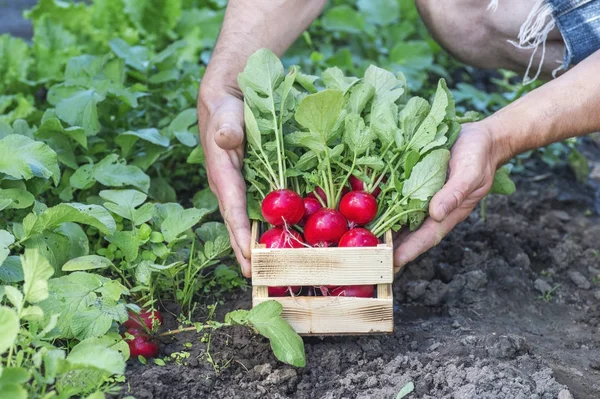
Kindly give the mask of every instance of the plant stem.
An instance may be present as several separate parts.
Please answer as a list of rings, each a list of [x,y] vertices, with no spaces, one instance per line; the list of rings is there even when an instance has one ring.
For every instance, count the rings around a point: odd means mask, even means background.
[[[395,215],[380,226],[372,230],[372,231],[375,236],[379,236],[390,228],[396,223],[405,215],[417,212],[421,212],[425,213],[427,211],[424,209],[412,209],[405,211]]]
[[[341,198],[341,195],[343,191],[343,189],[350,176],[351,176],[356,164],[357,154],[355,150],[352,164],[350,170],[343,181],[340,185],[340,186],[335,197],[335,204],[338,204]]]

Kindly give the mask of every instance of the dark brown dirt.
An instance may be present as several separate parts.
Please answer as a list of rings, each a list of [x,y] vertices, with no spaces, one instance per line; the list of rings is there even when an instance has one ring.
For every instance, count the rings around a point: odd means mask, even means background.
[[[208,360],[206,346],[194,333],[180,338],[164,347],[164,354],[185,350],[183,343],[194,342],[189,358],[181,365],[169,363],[165,366],[142,366],[133,361],[127,374],[131,394],[139,399],[166,398],[394,398],[404,385],[412,381],[416,389],[408,398],[514,398],[541,399],[575,397],[585,399],[600,398],[600,276],[600,218],[598,214],[599,183],[593,181],[579,186],[566,166],[550,172],[546,167],[531,161],[523,174],[518,177],[518,192],[510,197],[490,196],[486,221],[477,210],[438,246],[407,267],[395,283],[395,332],[389,336],[378,336],[305,339],[308,367],[298,369],[278,363],[271,353],[267,342],[243,329],[231,329],[216,333],[211,338],[210,354],[214,367]],[[221,310],[250,307],[250,292],[232,298]],[[585,148],[589,159],[600,160],[600,146],[588,140]],[[542,291],[554,289],[544,297]]]

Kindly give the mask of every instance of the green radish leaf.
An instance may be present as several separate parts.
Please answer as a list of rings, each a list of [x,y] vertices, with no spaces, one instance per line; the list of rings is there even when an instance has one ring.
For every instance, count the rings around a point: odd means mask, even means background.
[[[184,209],[181,205],[172,203],[170,204],[158,204],[155,209],[158,213],[161,220],[160,228],[166,242],[170,242],[176,239],[179,235],[192,227],[200,221],[205,216],[209,213],[207,209],[198,209],[194,208],[188,209]]]
[[[273,52],[267,49],[260,49],[254,53],[248,58],[246,66],[243,72],[238,75],[238,83],[242,91],[246,93],[248,88],[263,96],[272,97],[276,87],[280,84],[284,77],[284,69],[282,63]]]
[[[453,110],[453,101],[444,81],[440,80],[431,109],[409,142],[408,146],[412,149],[419,151],[433,140],[437,132],[438,127],[442,122],[452,107]]]
[[[296,82],[300,85],[310,93],[316,93],[317,89],[314,84],[317,79],[319,79],[319,77],[318,76],[310,75],[305,74],[299,71],[297,71],[296,76]]]
[[[9,189],[0,189],[0,201],[8,200],[10,202],[3,208],[14,209],[22,209],[30,207],[35,201],[35,197],[31,193],[24,189],[16,188]]]
[[[120,160],[118,154],[110,154],[93,167],[93,178],[105,186],[114,187],[121,187],[131,185],[147,193],[150,186],[150,179],[138,166],[127,165],[124,160]]]
[[[331,8],[325,13],[321,20],[324,29],[328,31],[336,31],[359,34],[363,31],[365,23],[363,16],[354,9],[348,5],[340,5]]]
[[[347,108],[350,113],[361,114],[365,108],[368,102],[372,99],[375,94],[375,88],[371,84],[364,82],[360,82],[352,87],[350,91],[350,95],[347,104]]]
[[[303,98],[298,107],[295,117],[300,124],[314,133],[319,135],[322,143],[326,144],[337,122],[344,103],[344,97],[342,91],[329,89],[317,93],[309,95]]]
[[[493,183],[489,193],[493,194],[510,195],[516,191],[516,187],[513,181],[509,178],[510,172],[510,168],[507,164],[496,171]]]
[[[415,165],[409,177],[404,183],[402,194],[404,197],[426,201],[432,197],[435,193],[441,189],[445,181],[447,172],[448,164],[450,157],[450,151],[443,149],[439,149],[431,152]]]
[[[375,135],[371,128],[366,128],[365,123],[361,116],[357,114],[347,114],[345,120],[345,126],[343,139],[351,152],[360,155],[364,154],[370,147],[375,137]]]
[[[28,180],[34,177],[40,177],[46,179],[52,178],[55,184],[58,185],[60,174],[57,158],[57,154],[47,145],[43,142],[35,141],[28,137],[17,134],[12,134],[0,139],[0,172],[17,179],[23,179]]]
[[[97,269],[103,269],[108,267],[113,266],[112,262],[108,259],[104,257],[96,255],[87,255],[72,259],[63,265],[62,271],[81,271]]]
[[[115,374],[123,374],[125,370],[125,357],[122,353],[126,351],[122,345],[115,345],[114,339],[107,337],[99,338],[88,338],[75,345],[67,357],[66,360],[69,364],[78,368],[85,367],[102,370],[110,375]]]
[[[405,158],[404,167],[404,176],[406,180],[411,174],[413,167],[416,165],[420,158],[420,154],[416,151],[411,150],[407,154]]]
[[[388,103],[392,103],[399,99],[404,92],[404,88],[402,86],[402,81],[398,80],[394,74],[384,69],[371,65],[370,65],[365,72],[364,77],[364,81],[374,87],[375,91],[375,96],[374,101],[380,101]]]
[[[386,146],[393,141],[394,141],[397,135],[398,127],[398,109],[397,104],[379,101],[377,101],[373,104],[370,117],[371,123],[371,128],[384,146]]]
[[[304,367],[306,363],[303,340],[281,316],[282,306],[279,302],[271,300],[262,303],[250,310],[247,317],[247,322],[253,326],[259,333],[270,340],[272,350],[277,358],[281,361],[297,367]]]
[[[23,281],[24,276],[19,256],[8,256],[0,266],[0,281],[3,281],[7,283],[15,283]]]
[[[15,242],[15,238],[12,234],[5,230],[0,230],[0,266],[10,253],[9,247]]]
[[[4,354],[15,342],[17,337],[20,326],[18,317],[15,310],[4,306],[0,306],[0,325],[2,325],[2,334],[0,334],[0,354]]]
[[[49,293],[48,288],[48,279],[54,274],[54,270],[48,261],[48,260],[41,256],[39,250],[34,250],[26,249],[24,255],[21,256],[21,263],[24,275],[24,283],[23,288],[24,300],[30,303],[38,303],[48,298]]]
[[[259,152],[262,147],[262,142],[261,133],[254,115],[247,103],[245,100],[244,105],[244,114],[246,133],[246,137],[251,148],[258,152]]]
[[[23,227],[25,235],[25,239],[42,232],[46,230],[52,230],[67,222],[72,222],[84,224],[92,226],[98,229],[104,233],[110,233],[116,230],[116,224],[113,218],[105,208],[97,205],[87,205],[79,203],[65,203],[47,209],[39,215],[29,214],[23,221]]]
[[[360,80],[355,77],[346,77],[341,69],[337,67],[333,67],[325,70],[322,75],[322,79],[325,84],[326,88],[339,90],[345,94]]]
[[[399,125],[402,131],[403,136],[399,141],[397,138],[397,146],[402,147],[403,143],[411,140],[430,111],[431,107],[427,100],[419,97],[412,97],[407,103],[400,113],[399,116]]]

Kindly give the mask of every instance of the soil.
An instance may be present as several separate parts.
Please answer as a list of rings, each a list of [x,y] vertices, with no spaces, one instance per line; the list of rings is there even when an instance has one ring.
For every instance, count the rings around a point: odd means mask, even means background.
[[[587,158],[595,162],[597,182],[592,179],[586,184],[576,184],[573,174],[565,166],[552,170],[537,161],[530,161],[522,174],[516,176],[518,191],[510,197],[490,196],[485,221],[478,209],[435,248],[405,268],[395,283],[395,331],[392,335],[306,338],[307,367],[299,369],[279,363],[272,354],[267,341],[242,328],[225,329],[209,335],[181,334],[161,346],[161,357],[179,353],[179,361],[161,366],[130,361],[121,397],[132,395],[137,399],[236,398],[317,398],[321,399],[356,398],[394,398],[407,383],[412,382],[416,388],[407,398],[593,399],[600,396],[600,144],[588,138],[584,147]],[[36,0],[22,0],[0,5],[0,33],[8,32],[25,37],[30,37],[31,27],[19,20],[19,10]],[[252,295],[248,291],[232,294],[218,310],[217,320],[228,310],[250,307]],[[166,326],[176,328],[175,320],[166,313]],[[196,314],[194,320],[201,320],[204,315]]]
[[[129,389],[121,395],[133,394],[137,399],[164,398],[394,398],[407,383],[413,382],[415,390],[408,398],[504,398],[509,399],[600,398],[600,200],[600,184],[592,179],[586,184],[577,184],[572,173],[566,166],[552,170],[538,161],[528,161],[524,173],[516,176],[518,191],[510,197],[490,196],[485,221],[478,209],[437,247],[406,267],[395,283],[395,332],[387,336],[306,338],[307,366],[301,370],[276,362],[266,341],[241,328],[219,331],[211,336],[210,349],[194,334],[180,336],[163,346],[164,355],[182,351],[186,342],[192,342],[190,357],[181,364],[145,365],[132,361],[127,373]],[[220,309],[221,313],[237,308],[250,308],[250,292],[234,294]],[[589,160],[600,161],[600,145],[589,138],[583,148]]]

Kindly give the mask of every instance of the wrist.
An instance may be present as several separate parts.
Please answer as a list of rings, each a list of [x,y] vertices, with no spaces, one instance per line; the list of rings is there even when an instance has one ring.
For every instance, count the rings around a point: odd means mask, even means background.
[[[494,114],[477,123],[479,123],[488,136],[491,143],[491,160],[493,165],[497,168],[502,166],[519,153],[514,144],[512,134],[514,133],[500,114]]]

